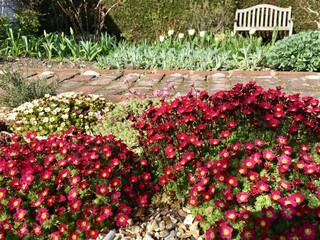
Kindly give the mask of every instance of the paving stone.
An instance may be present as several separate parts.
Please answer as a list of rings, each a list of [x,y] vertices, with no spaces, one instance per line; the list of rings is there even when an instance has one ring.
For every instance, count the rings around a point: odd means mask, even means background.
[[[101,74],[95,71],[89,70],[88,70],[83,73],[81,74],[85,76],[90,76],[99,77],[100,75]]]
[[[305,77],[305,79],[314,80],[320,80],[320,75],[309,75]]]
[[[54,76],[57,74],[55,72],[51,71],[45,71],[39,74],[40,79],[41,77],[45,78],[49,78]]]
[[[63,81],[59,89],[58,90],[59,94],[60,93],[64,91],[73,91],[71,90],[76,89],[78,88],[82,85],[84,84],[80,82],[69,81],[71,80],[65,80],[67,81]]]
[[[125,83],[133,83],[137,81],[140,77],[140,75],[138,74],[127,74],[129,75],[124,75],[119,79],[116,81],[121,81]]]
[[[212,78],[224,78],[227,76],[223,73],[216,73],[210,76]]]
[[[100,87],[102,86],[93,86],[83,85],[79,87],[74,89],[73,91],[79,93],[81,92],[85,94],[89,94],[94,93],[102,88]]]
[[[95,77],[92,75],[77,75],[71,79],[73,80],[71,81],[80,82],[87,82],[93,79]]]
[[[80,73],[75,71],[64,71],[60,73],[57,73],[57,77],[62,81],[68,80],[71,79],[77,75],[81,74]]]
[[[88,81],[88,85],[101,86],[109,85],[112,82],[116,79],[117,79],[114,75],[113,77],[107,76],[102,76],[100,77],[89,82]]]
[[[185,78],[185,81],[189,81],[193,82],[200,81],[206,81],[206,77],[205,75],[193,74],[188,76]]]

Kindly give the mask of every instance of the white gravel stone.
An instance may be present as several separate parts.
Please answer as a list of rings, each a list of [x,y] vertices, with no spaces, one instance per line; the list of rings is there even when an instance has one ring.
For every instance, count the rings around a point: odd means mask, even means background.
[[[49,77],[54,77],[52,76],[56,75],[56,73],[51,71],[45,71],[40,74],[39,75],[40,77],[44,77],[48,78]]]
[[[193,223],[194,219],[195,218],[191,215],[187,215],[183,223],[187,225],[191,225]]]

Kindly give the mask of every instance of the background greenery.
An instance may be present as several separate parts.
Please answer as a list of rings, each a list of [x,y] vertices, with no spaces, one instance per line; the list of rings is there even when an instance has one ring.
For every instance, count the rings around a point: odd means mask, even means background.
[[[127,40],[138,40],[146,38],[154,39],[172,29],[186,33],[187,29],[193,28],[198,31],[203,30],[212,31],[210,30],[220,31],[226,29],[232,29],[235,10],[238,8],[243,8],[263,3],[272,4],[282,7],[292,7],[294,20],[294,32],[298,32],[320,28],[320,17],[316,14],[320,12],[320,1],[316,0],[246,0],[242,1],[224,0],[134,0],[93,0],[89,1],[83,0],[61,0],[57,1],[47,0],[19,0],[21,9],[15,13],[15,26],[23,31],[23,35],[27,30],[31,33],[39,32],[41,34],[45,30],[48,32],[68,32],[71,26],[74,30],[76,35],[84,37],[94,36],[97,37],[104,31],[123,37]],[[0,19],[0,26],[8,22]],[[316,12],[306,10],[308,7]],[[102,28],[99,27],[100,23],[104,23]]]

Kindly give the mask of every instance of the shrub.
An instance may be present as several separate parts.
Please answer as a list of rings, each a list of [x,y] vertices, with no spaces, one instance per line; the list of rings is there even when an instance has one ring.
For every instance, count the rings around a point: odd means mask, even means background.
[[[15,142],[0,149],[0,200],[1,204],[0,239],[19,239],[24,238],[49,239],[95,239],[102,228],[120,227],[126,225],[129,218],[133,212],[133,208],[144,208],[149,204],[150,194],[156,190],[151,183],[150,173],[146,169],[146,160],[137,161],[135,154],[127,149],[126,145],[119,141],[115,141],[112,136],[91,136],[77,132],[73,128],[60,135],[52,135],[44,140],[38,140],[35,132],[29,132],[27,136],[28,142],[24,142],[18,135],[13,136]]]
[[[107,106],[106,100],[98,95],[91,94],[87,95],[70,92],[66,92],[55,96],[45,95],[45,98],[37,99],[31,102],[27,102],[12,110],[11,114],[9,114],[7,118],[10,128],[16,133],[25,135],[29,131],[37,131],[40,136],[44,136],[53,133],[60,133],[68,129],[73,125],[88,132],[90,132],[93,126],[97,124],[96,114],[101,114],[101,110]]]
[[[56,91],[59,86],[59,82],[57,80],[50,83],[48,83],[46,79],[37,79],[31,80],[24,77],[22,72],[8,69],[4,69],[0,75],[0,87],[5,91],[1,95],[1,101],[6,105],[12,107],[16,107],[26,102],[32,101],[32,100],[43,97],[46,94],[52,94]]]
[[[140,131],[139,142],[143,149],[143,156],[148,160],[159,183],[164,186],[164,193],[174,199],[186,199],[194,214],[198,216],[207,232],[207,239],[215,239],[214,235],[226,239],[263,239],[281,236],[303,239],[316,239],[320,233],[317,229],[320,217],[320,183],[319,179],[320,151],[319,100],[309,97],[300,99],[298,95],[285,96],[280,87],[266,91],[251,82],[245,86],[238,84],[230,91],[221,91],[210,96],[205,92],[191,93],[170,103],[164,101],[161,106],[149,108],[135,127]]]
[[[270,65],[274,68],[282,70],[310,71],[320,71],[320,31],[311,31],[307,32],[302,32],[298,34],[287,37],[275,43],[269,50],[266,55],[266,64]]]
[[[110,104],[107,108],[102,111],[104,113],[98,117],[99,122],[96,127],[94,127],[93,133],[105,135],[113,134],[117,138],[121,140],[127,144],[130,148],[134,148],[138,147],[137,137],[138,131],[132,128],[132,124],[137,121],[144,112],[152,105],[159,105],[160,101],[155,98],[151,99],[137,99],[134,98],[114,104]]]

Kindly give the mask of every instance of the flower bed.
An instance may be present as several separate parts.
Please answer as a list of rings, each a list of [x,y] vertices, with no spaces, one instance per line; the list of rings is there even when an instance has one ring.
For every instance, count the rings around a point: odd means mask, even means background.
[[[210,96],[205,92],[195,92],[169,102],[162,101],[160,106],[152,106],[140,117],[129,116],[128,120],[134,122],[134,132],[138,132],[138,142],[142,151],[139,157],[129,150],[126,145],[112,136],[91,136],[72,130],[59,134],[51,135],[47,139],[37,140],[35,132],[28,132],[25,141],[17,135],[13,136],[14,143],[4,145],[0,150],[0,212],[0,238],[13,239],[39,235],[39,239],[51,239],[67,238],[74,239],[95,238],[101,229],[125,226],[132,211],[148,206],[154,193],[161,190],[167,200],[189,207],[204,231],[207,239],[319,239],[320,201],[320,111],[319,100],[309,97],[300,98],[296,95],[286,96],[280,88],[265,90],[251,82],[246,85],[239,84],[229,91],[221,91]]]
[[[183,196],[193,213],[207,230],[205,239],[272,239],[280,235],[284,239],[315,239],[320,217],[320,150],[319,101],[310,97],[300,98],[296,95],[286,96],[279,88],[266,91],[250,82],[245,86],[238,84],[230,91],[221,91],[211,96],[204,92],[198,93],[191,93],[170,103],[164,102],[160,108],[150,108],[135,126],[140,132],[140,144],[143,149],[143,156],[149,160],[153,169],[153,174],[158,177],[158,183],[163,185],[165,193],[177,200]]]
[[[1,214],[0,221],[0,239],[20,239],[26,237],[32,237],[38,239],[92,239],[97,237],[100,230],[104,228],[119,227],[126,225],[133,208],[143,208],[148,205],[151,195],[156,190],[151,183],[150,174],[146,169],[146,164],[144,160],[138,161],[134,153],[128,150],[125,144],[120,141],[115,141],[112,135],[106,136],[90,136],[71,130],[59,135],[52,135],[44,140],[37,140],[35,131],[28,133],[27,138],[29,142],[27,143],[18,135],[13,136],[14,142],[1,148],[0,165],[0,180],[1,184],[0,191]]]

